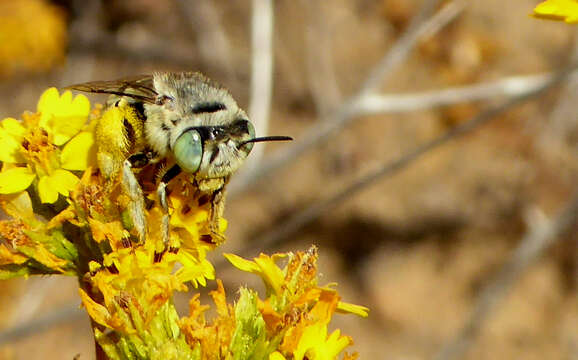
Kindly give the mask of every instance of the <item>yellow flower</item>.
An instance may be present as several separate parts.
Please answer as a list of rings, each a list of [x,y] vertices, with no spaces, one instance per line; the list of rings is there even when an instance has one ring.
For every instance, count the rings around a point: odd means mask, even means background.
[[[275,333],[281,331],[282,339],[280,351],[270,354],[269,360],[283,360],[286,354],[292,359],[333,359],[347,347],[352,344],[351,338],[341,335],[338,329],[328,336],[327,327],[332,317],[336,311],[356,314],[366,318],[369,310],[365,307],[341,302],[337,291],[329,287],[317,287],[317,249],[313,246],[309,251],[269,256],[262,254],[251,262],[233,254],[225,254],[226,258],[236,267],[244,271],[259,275],[267,286],[267,299],[258,302],[258,309],[269,331]],[[288,257],[288,262],[283,268],[275,264],[281,257]]]
[[[70,191],[77,185],[79,179],[69,170],[76,171],[84,170],[91,164],[95,162],[94,146],[94,137],[91,131],[80,131],[85,126],[90,110],[90,105],[86,96],[78,95],[73,100],[71,92],[67,91],[60,96],[56,88],[50,88],[43,93],[38,103],[38,115],[27,115],[23,124],[12,118],[4,119],[0,124],[0,160],[4,162],[0,178],[0,194],[8,194],[20,192],[26,189],[38,178],[37,188],[41,203],[55,203],[59,195],[68,196]],[[15,166],[6,166],[6,164],[18,164]]]
[[[286,359],[280,352],[276,351],[269,355],[269,360],[286,360]]]
[[[25,256],[21,254],[12,251],[7,247],[3,244],[0,244],[0,266],[10,264],[22,264],[28,260],[29,259]]]
[[[233,358],[223,354],[230,354],[231,339],[235,331],[235,312],[232,305],[227,304],[224,287],[221,281],[217,279],[217,289],[209,293],[213,300],[216,306],[216,318],[209,322],[205,317],[205,313],[210,307],[200,303],[200,294],[195,294],[191,299],[189,303],[190,316],[181,318],[179,322],[179,326],[184,332],[190,346],[200,348],[200,354],[202,359]],[[222,356],[215,356],[220,353]],[[237,358],[244,358],[240,356]]]
[[[537,18],[564,21],[570,24],[574,24],[578,23],[578,1],[574,0],[547,0],[536,6],[532,15]]]
[[[273,290],[276,295],[281,295],[285,277],[283,270],[277,266],[276,261],[279,259],[286,257],[286,254],[275,254],[272,256],[262,254],[253,261],[247,260],[235,254],[223,254],[234,266],[243,271],[255,274],[262,278],[268,288]]]
[[[70,264],[67,260],[60,258],[54,254],[46,247],[30,237],[36,235],[42,238],[42,234],[38,234],[30,231],[30,226],[20,219],[13,220],[4,220],[0,221],[0,236],[6,239],[10,239],[12,243],[12,250],[16,250],[21,254],[26,256],[26,261],[29,258],[33,259],[47,268],[60,273],[64,273]],[[17,264],[23,259],[15,253],[12,257],[7,256],[6,249],[3,252],[4,262],[8,261],[12,261],[12,263]]]
[[[129,298],[136,303],[141,317],[146,321],[155,316],[157,310],[170,299],[174,291],[187,291],[185,283],[190,282],[196,287],[206,285],[206,279],[214,279],[214,269],[211,263],[205,259],[197,259],[187,252],[179,251],[175,254],[167,251],[161,255],[155,252],[154,243],[150,242],[143,245],[135,246],[131,248],[119,248],[104,256],[103,264],[99,264],[95,262],[91,263],[91,268],[97,271],[89,278],[94,290],[98,290],[103,296],[105,304],[98,304],[90,300],[87,294],[82,294],[84,304],[92,318],[102,325],[118,330],[125,331],[132,326],[128,323],[122,322],[118,302],[120,298]],[[91,226],[94,234],[98,234],[99,240],[121,238],[124,231],[113,224],[104,224],[91,220]],[[177,263],[183,266],[174,272]]]
[[[121,320],[127,315],[122,315],[124,305],[122,301],[131,301],[136,305],[142,318],[146,321],[155,316],[157,310],[170,299],[174,291],[186,291],[186,287],[172,272],[174,264],[174,259],[155,261],[155,252],[142,246],[133,249],[129,248],[121,249],[104,256],[103,267],[89,278],[94,290],[98,290],[103,296],[104,304],[99,304],[93,301],[86,294],[81,291],[83,302],[92,318],[103,326],[122,331],[133,328],[129,321]],[[92,268],[98,268],[97,264],[92,264]],[[170,257],[171,253],[163,256]]]
[[[19,71],[45,71],[62,62],[65,58],[67,33],[66,14],[60,7],[56,6],[45,0],[19,0],[17,1],[0,1],[0,75],[4,76]]]
[[[347,336],[342,336],[339,329],[336,330],[327,337],[327,324],[320,323],[316,323],[304,329],[299,341],[297,347],[293,353],[293,360],[301,360],[305,358],[312,360],[331,360],[336,359],[338,354],[342,352],[347,347],[353,344],[353,342],[351,338]]]
[[[4,165],[1,173],[0,171],[0,194],[11,194],[20,192],[28,188],[36,176],[29,168],[25,167],[16,167],[7,169]]]
[[[23,158],[19,152],[22,140],[26,130],[18,120],[11,118],[5,118],[0,124],[0,161],[4,162],[13,163],[22,162]]]
[[[85,124],[90,111],[90,104],[88,99],[83,95],[78,95],[73,98],[71,91],[66,91],[60,96],[56,88],[52,87],[45,91],[41,96],[37,105],[37,110],[41,115],[39,126],[46,130],[52,137],[53,144],[59,146],[64,144],[80,131]]]
[[[178,247],[189,249],[197,249],[204,252],[214,249],[216,244],[223,240],[227,224],[226,220],[222,218],[218,218],[218,226],[215,233],[211,233],[209,217],[211,204],[208,203],[202,206],[190,206],[199,202],[194,195],[196,191],[192,186],[190,181],[185,177],[174,179],[171,185],[171,195],[169,196],[171,207],[170,226],[178,240]]]

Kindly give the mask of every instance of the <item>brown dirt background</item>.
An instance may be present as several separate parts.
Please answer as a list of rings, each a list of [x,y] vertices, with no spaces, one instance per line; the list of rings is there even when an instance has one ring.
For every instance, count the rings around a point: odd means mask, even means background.
[[[565,204],[577,183],[578,118],[574,106],[577,96],[575,82],[546,93],[538,99],[511,110],[477,131],[431,152],[407,168],[367,188],[337,206],[274,250],[306,250],[312,243],[319,246],[321,283],[337,282],[342,299],[371,308],[369,319],[337,315],[332,326],[353,337],[361,359],[430,359],[463,327],[481,290],[501,268],[528,229],[528,213],[538,210],[550,217]],[[199,70],[227,86],[246,109],[250,76],[250,1],[212,1],[231,51],[225,60],[203,52],[203,21],[184,17],[177,2],[148,0],[55,1],[67,13],[69,38],[66,62],[47,73],[18,72],[0,80],[0,116],[18,116],[23,110],[32,110],[44,88],[92,80],[110,79],[157,70]],[[275,68],[270,133],[292,135],[295,139],[319,126],[315,105],[327,95],[314,92],[308,62],[314,52],[306,39],[319,21],[326,43],[318,44],[329,51],[341,100],[355,93],[372,68],[400,35],[422,2],[417,0],[279,0],[275,2]],[[382,162],[393,159],[473,116],[496,99],[424,111],[360,118],[326,142],[227,203],[228,242],[214,257],[250,244],[253,256],[263,249],[253,239],[284,221],[289,215],[333,193]],[[461,17],[415,49],[383,87],[383,93],[409,93],[500,79],[507,76],[533,74],[558,69],[576,53],[576,29],[572,26],[533,19],[528,16],[537,1],[485,1],[470,1]],[[576,359],[578,355],[577,239],[575,226],[525,272],[488,317],[463,359]],[[94,358],[89,321],[73,309],[80,303],[74,279],[44,277],[0,282],[0,330],[69,308],[73,312],[65,320],[12,340],[0,347],[0,359],[70,359],[78,353],[81,360]],[[217,269],[232,299],[242,283],[261,288],[255,277],[241,275],[225,264]],[[176,298],[184,310],[190,293]],[[287,145],[269,144],[267,155]]]

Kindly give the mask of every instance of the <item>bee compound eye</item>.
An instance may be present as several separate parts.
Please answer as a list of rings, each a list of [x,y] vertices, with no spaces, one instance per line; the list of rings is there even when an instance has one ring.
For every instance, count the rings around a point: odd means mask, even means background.
[[[247,128],[250,138],[252,139],[256,137],[255,129],[253,125],[250,121],[247,121]]]
[[[250,139],[254,139],[256,135],[255,133],[255,129],[253,125],[250,121],[245,120],[246,124],[247,134],[248,132],[249,138],[246,140]],[[250,142],[252,143],[247,143],[242,147],[247,153],[248,154],[252,149],[254,145],[254,143]]]
[[[194,173],[199,169],[201,162],[203,153],[201,136],[197,130],[189,130],[181,135],[176,141],[174,147],[174,154],[176,162],[184,172]]]

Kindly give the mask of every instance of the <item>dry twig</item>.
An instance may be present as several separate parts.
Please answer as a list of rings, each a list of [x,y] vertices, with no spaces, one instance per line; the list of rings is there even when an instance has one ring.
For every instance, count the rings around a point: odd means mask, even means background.
[[[355,108],[360,98],[373,92],[378,87],[383,84],[383,80],[406,58],[410,51],[418,42],[420,38],[431,35],[431,33],[426,33],[424,29],[432,29],[436,30],[441,28],[459,15],[465,6],[462,2],[452,2],[445,6],[427,21],[423,22],[421,20],[430,9],[435,7],[438,0],[430,0],[418,15],[406,33],[396,43],[386,55],[371,72],[358,94],[346,101],[333,113],[325,120],[315,125],[315,129],[305,133],[293,146],[288,146],[283,150],[274,154],[268,159],[262,162],[260,166],[237,175],[229,187],[229,196],[233,197],[242,192],[257,180],[286,164],[289,163],[309,149],[329,139],[331,135],[344,127],[356,117]]]
[[[227,35],[221,23],[218,12],[213,1],[207,0],[187,1],[189,0],[175,0],[179,13],[188,24],[191,35],[195,37],[200,56],[207,65],[219,69],[224,72],[226,78],[231,79],[234,75],[232,57],[233,55]]]
[[[268,134],[268,128],[272,94],[273,70],[273,38],[274,16],[274,8],[272,0],[253,0],[252,27],[251,26],[252,42],[251,86],[249,111],[248,112],[257,134]],[[254,148],[251,157],[245,162],[245,166],[238,175],[241,178],[244,174],[252,172],[255,167],[259,164],[264,153],[265,146],[263,144]]]
[[[499,80],[477,84],[409,94],[399,94],[369,95],[362,98],[355,105],[355,113],[361,116],[380,114],[408,112],[422,110],[450,105],[502,97],[513,97],[542,87],[552,79],[553,74],[538,74],[540,75],[516,76],[506,77]]]
[[[329,21],[331,12],[325,12],[325,8],[333,5],[323,0],[302,0],[301,3],[305,10],[307,19],[306,29],[305,30],[307,50],[306,58],[307,62],[307,78],[312,97],[319,117],[324,118],[340,104],[341,100],[341,95],[338,84],[333,59],[332,36]],[[321,17],[320,14],[326,14]]]
[[[483,289],[478,297],[472,314],[458,334],[445,345],[435,358],[437,360],[448,360],[460,358],[464,354],[483,328],[491,313],[512,287],[515,282],[531,264],[545,252],[576,220],[578,213],[578,190],[572,198],[552,220],[545,219],[530,224],[529,230],[520,243],[507,263],[503,265],[501,270],[495,278]]]
[[[347,199],[384,177],[391,176],[414,162],[430,151],[435,149],[451,140],[469,133],[490,121],[500,114],[524,102],[536,97],[568,77],[569,73],[578,67],[574,65],[553,76],[539,87],[528,89],[524,92],[498,105],[493,106],[442,135],[418,147],[395,160],[384,164],[368,174],[360,178],[336,193],[324,199],[315,201],[315,203],[292,216],[286,221],[268,233],[260,237],[250,244],[248,248],[235,253],[247,254],[253,243],[257,243],[261,249],[274,247],[304,226],[312,222],[328,210],[340,204]]]

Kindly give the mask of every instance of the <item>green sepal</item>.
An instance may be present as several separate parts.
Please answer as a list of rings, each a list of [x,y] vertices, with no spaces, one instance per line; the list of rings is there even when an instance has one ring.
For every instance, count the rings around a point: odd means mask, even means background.
[[[98,343],[110,359],[149,360],[200,360],[200,351],[190,348],[178,326],[179,317],[171,301],[167,301],[156,313],[156,314],[149,322],[145,323],[139,311],[135,305],[129,302],[128,309],[117,306],[117,315],[121,317],[123,321],[128,321],[135,328],[135,332],[130,334],[115,332],[105,334],[95,332]]]
[[[27,277],[32,274],[32,269],[28,266],[26,261],[26,263],[20,264],[19,265],[13,264],[4,265],[0,267],[0,280],[5,280],[18,277]]]
[[[246,288],[240,288],[240,296],[238,301],[235,306],[235,317],[236,327],[231,341],[230,350],[235,360],[254,359],[268,359],[269,354],[275,350],[267,340],[266,335],[266,324],[257,306],[257,293]]]
[[[67,239],[64,235],[61,230],[56,230],[51,233],[51,237],[52,239],[51,243],[53,247],[49,249],[53,254],[60,258],[67,260],[74,263],[78,261],[78,251],[75,245]]]

